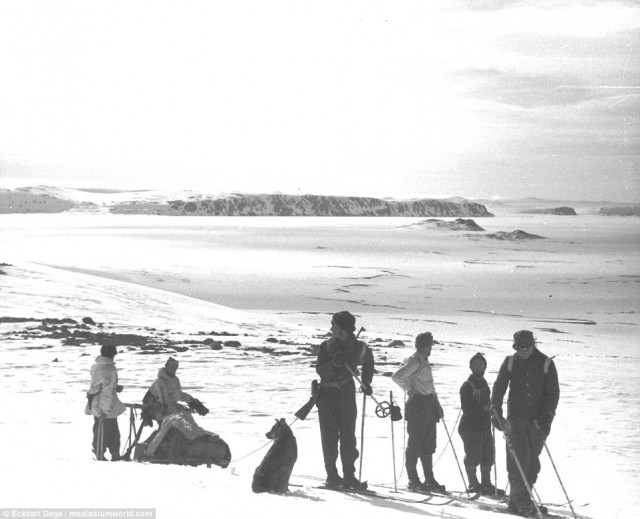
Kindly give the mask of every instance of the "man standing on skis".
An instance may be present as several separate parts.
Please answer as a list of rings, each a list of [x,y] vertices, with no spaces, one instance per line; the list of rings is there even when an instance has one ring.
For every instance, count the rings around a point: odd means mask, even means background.
[[[491,406],[493,423],[496,429],[504,432],[507,443],[507,470],[511,489],[509,499],[509,511],[520,515],[529,516],[537,514],[527,486],[531,489],[537,480],[540,469],[539,457],[549,434],[559,400],[559,390],[558,375],[553,361],[537,349],[533,333],[528,330],[520,330],[513,335],[513,347],[516,353],[505,358],[493,387]],[[507,419],[503,419],[502,406],[506,388],[510,387],[507,405]],[[524,481],[514,457],[516,457],[527,481]]]
[[[480,352],[471,357],[470,364],[471,374],[460,388],[460,396],[462,415],[458,431],[463,441],[465,453],[464,464],[468,478],[470,491],[490,495],[494,494],[495,488],[491,482],[490,474],[494,461],[494,445],[491,430],[490,398],[491,392],[484,375],[487,365],[486,359]],[[476,470],[480,464],[481,482],[478,480]]]
[[[362,390],[367,396],[372,394],[371,384],[374,371],[374,359],[371,351],[364,342],[357,340],[354,334],[356,318],[345,310],[333,315],[331,323],[331,338],[320,345],[316,366],[316,370],[321,378],[317,403],[324,460],[327,475],[326,486],[333,488],[344,488],[361,489],[361,482],[355,477],[355,463],[359,455],[355,431],[357,415],[356,388],[353,374],[357,374],[357,366],[362,365],[361,381],[363,385]],[[343,477],[339,476],[336,466],[338,454],[338,442],[340,446],[340,455],[343,471]]]
[[[434,491],[445,492],[445,486],[438,483],[434,477],[432,456],[436,449],[436,424],[444,415],[436,393],[430,364],[428,359],[432,351],[433,337],[429,331],[418,335],[415,340],[415,353],[406,359],[399,368],[392,376],[392,380],[399,386],[407,392],[408,398],[405,409],[408,439],[406,450],[406,466],[410,489],[421,491]],[[420,458],[424,473],[425,481],[421,483],[417,470],[417,462]]]

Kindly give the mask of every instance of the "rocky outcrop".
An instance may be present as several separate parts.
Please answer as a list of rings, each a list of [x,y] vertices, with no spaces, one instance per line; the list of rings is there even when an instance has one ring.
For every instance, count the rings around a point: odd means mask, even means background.
[[[420,221],[404,227],[413,228],[432,228],[455,231],[469,231],[480,232],[485,230],[478,225],[475,221],[471,219],[457,218],[452,221],[448,221],[431,218],[429,219]]]
[[[511,232],[497,231],[499,232],[484,235],[486,238],[493,239],[509,241],[532,240],[535,239],[545,239],[545,237],[533,234],[528,233],[524,231],[518,229]]]
[[[46,194],[33,194],[17,190],[12,191],[8,190],[0,190],[0,214],[17,213],[57,213],[67,211],[77,206],[74,202],[57,198]]]
[[[527,214],[547,214],[565,216],[573,216],[577,215],[576,211],[571,207],[562,206],[564,207],[549,208],[533,209],[522,211],[522,213]]]
[[[451,200],[431,199],[423,199],[399,201],[364,197],[348,197],[309,195],[264,194],[260,195],[239,194],[218,198],[194,197],[184,200],[170,200],[166,206],[159,204],[118,204],[110,210],[115,213],[180,215],[223,216],[351,216],[414,217],[429,216],[460,217],[464,216],[485,217],[493,216],[482,204],[462,199]]]

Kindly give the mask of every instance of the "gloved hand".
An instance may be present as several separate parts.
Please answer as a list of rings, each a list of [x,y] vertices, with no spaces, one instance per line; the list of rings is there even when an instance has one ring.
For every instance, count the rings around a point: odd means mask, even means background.
[[[189,404],[189,408],[197,413],[202,416],[206,415],[209,411],[209,410],[202,402],[195,398],[192,398]]]
[[[545,416],[534,421],[535,426],[547,436],[550,434],[551,424],[553,420],[553,416],[546,412]]]
[[[502,415],[502,412],[494,408],[491,413],[491,421],[496,430],[504,432],[505,428],[505,421]]]
[[[361,390],[365,395],[370,396],[374,393],[373,392],[371,385],[365,382],[363,382],[361,388]]]
[[[332,365],[335,367],[339,368],[343,366],[344,366],[345,361],[345,357],[344,352],[340,351],[339,351],[334,354],[334,355],[332,359]]]
[[[436,422],[440,422],[439,421],[444,418],[444,414],[443,409],[438,401],[436,401],[436,410],[435,408],[436,414]]]
[[[116,388],[116,392],[120,393],[121,392],[123,391],[123,386],[121,385],[117,385]]]

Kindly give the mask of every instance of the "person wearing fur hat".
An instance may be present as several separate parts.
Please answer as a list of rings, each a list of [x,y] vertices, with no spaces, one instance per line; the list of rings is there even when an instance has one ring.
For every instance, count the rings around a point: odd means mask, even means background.
[[[471,374],[460,388],[460,396],[462,415],[458,431],[463,441],[465,453],[464,464],[468,478],[470,491],[489,495],[494,494],[495,488],[491,481],[491,468],[494,463],[494,445],[491,431],[490,396],[491,392],[484,375],[487,365],[485,357],[480,353],[476,353],[471,359],[469,365]],[[478,481],[477,472],[475,471],[480,464],[481,481]]]
[[[182,411],[184,407],[178,403],[182,401],[189,404],[194,400],[192,396],[182,390],[180,381],[176,374],[179,364],[177,360],[170,356],[164,367],[159,369],[157,378],[149,389],[149,393],[153,396],[153,403],[158,406],[162,417]]]
[[[433,342],[433,338],[430,332],[418,334],[415,340],[415,353],[406,359],[399,368],[392,376],[392,380],[399,386],[407,392],[408,400],[405,407],[405,418],[407,422],[407,430],[408,438],[406,450],[405,463],[410,489],[421,491],[434,491],[445,492],[445,486],[437,482],[433,474],[433,455],[436,449],[436,423],[443,418],[443,411],[438,399],[434,384],[431,367],[428,359],[431,353]],[[424,474],[424,483],[420,480],[417,470],[417,460],[420,459]]]
[[[346,310],[332,315],[331,326],[331,338],[321,343],[317,357],[316,370],[321,377],[317,405],[324,462],[327,475],[326,486],[333,488],[344,488],[361,489],[364,485],[355,477],[355,462],[359,456],[355,431],[357,418],[356,387],[352,373],[357,373],[358,366],[362,367],[361,379],[363,392],[367,395],[372,395],[371,384],[374,372],[374,359],[370,348],[362,341],[357,340],[354,336],[356,318]],[[340,477],[336,465],[339,452],[344,476]]]
[[[526,516],[536,514],[535,506],[531,500],[527,486],[531,487],[536,483],[540,469],[539,457],[549,434],[560,396],[557,370],[552,360],[537,349],[536,342],[532,332],[528,330],[520,330],[513,335],[513,348],[516,354],[506,357],[501,366],[492,390],[491,405],[492,421],[496,429],[503,431],[507,440],[507,469],[510,486],[509,510],[514,513]],[[508,387],[509,393],[507,404],[507,417],[505,421],[502,410],[503,400]],[[509,447],[514,451],[526,478],[525,483]]]
[[[93,435],[93,451],[97,459],[103,461],[106,450],[109,450],[112,462],[120,459],[120,434],[117,417],[127,409],[119,399],[117,393],[121,392],[123,388],[118,382],[118,375],[114,360],[118,349],[113,345],[102,345],[100,353],[90,371],[91,377],[90,387],[87,396],[87,403],[85,409],[85,414],[94,416]]]

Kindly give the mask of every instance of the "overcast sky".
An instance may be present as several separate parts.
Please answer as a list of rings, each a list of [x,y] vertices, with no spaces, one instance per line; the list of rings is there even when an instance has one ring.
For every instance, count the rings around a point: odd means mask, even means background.
[[[640,1],[533,0],[529,2],[490,0],[353,1],[349,0],[101,1],[0,1],[0,187],[44,183],[74,187],[139,188],[185,188],[210,192],[229,191],[389,196],[398,198],[462,196],[472,198],[537,196],[552,199],[640,201]]]

